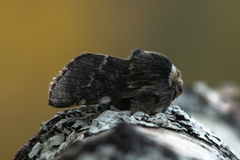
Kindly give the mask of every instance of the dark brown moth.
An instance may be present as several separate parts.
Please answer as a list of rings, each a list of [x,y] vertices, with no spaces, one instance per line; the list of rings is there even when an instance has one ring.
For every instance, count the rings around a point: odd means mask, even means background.
[[[160,111],[165,112],[167,108],[175,98],[182,94],[183,90],[183,82],[181,78],[181,73],[170,61],[167,57],[160,53],[148,51],[143,51],[139,49],[133,51],[129,59],[121,59],[105,55],[89,53],[83,53],[71,60],[59,73],[56,77],[54,77],[49,87],[49,99],[48,104],[53,107],[62,108],[78,105],[105,104],[109,105],[112,104],[121,104],[123,108],[129,108],[132,112],[141,111],[150,114],[160,109]]]

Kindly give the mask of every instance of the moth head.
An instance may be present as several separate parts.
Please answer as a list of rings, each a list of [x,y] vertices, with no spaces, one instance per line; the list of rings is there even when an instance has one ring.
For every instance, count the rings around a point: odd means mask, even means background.
[[[169,87],[174,90],[173,100],[182,94],[183,90],[183,81],[181,77],[181,73],[172,63],[171,73],[170,71],[169,80]]]

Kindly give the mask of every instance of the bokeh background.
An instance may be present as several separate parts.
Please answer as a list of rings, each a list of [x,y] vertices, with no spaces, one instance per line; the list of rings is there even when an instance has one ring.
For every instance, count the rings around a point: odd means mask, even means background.
[[[47,120],[60,110],[47,106],[47,93],[49,82],[68,61],[73,57],[84,51],[106,54],[122,58],[128,57],[131,51],[136,48],[161,52],[168,56],[171,60],[182,72],[185,84],[189,84],[195,81],[202,80],[214,87],[223,81],[230,80],[239,83],[240,79],[239,71],[240,65],[240,1],[223,1],[215,0],[209,1],[169,0],[111,0],[99,1],[95,0],[87,1],[73,0],[69,1],[63,0],[42,1],[23,0],[21,1],[0,1],[0,8],[0,92],[0,149],[1,159],[12,159],[16,153],[33,135],[39,131],[40,123]]]

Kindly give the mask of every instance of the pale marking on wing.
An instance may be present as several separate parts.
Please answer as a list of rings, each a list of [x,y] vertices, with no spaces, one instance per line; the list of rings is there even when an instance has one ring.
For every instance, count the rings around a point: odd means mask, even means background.
[[[102,104],[108,104],[111,100],[112,99],[108,96],[105,96],[101,98],[99,103]]]
[[[101,70],[103,65],[104,65],[108,62],[107,61],[108,56],[106,55],[105,55],[102,63],[99,65],[98,70]],[[91,79],[87,85],[87,87],[91,86],[91,84],[94,79],[94,77],[95,73],[92,73],[91,78]]]

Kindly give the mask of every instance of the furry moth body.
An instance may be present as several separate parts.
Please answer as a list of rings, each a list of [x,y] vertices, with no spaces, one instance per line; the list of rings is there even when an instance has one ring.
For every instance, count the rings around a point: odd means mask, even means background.
[[[87,53],[83,53],[71,60],[59,73],[56,77],[54,77],[49,87],[49,99],[48,104],[53,107],[62,108],[78,105],[105,104],[116,104],[118,103],[129,106],[131,112],[142,111],[149,114],[154,112],[159,109],[163,112],[165,112],[167,108],[175,98],[179,96],[183,91],[183,82],[181,78],[181,73],[170,61],[167,57],[162,54],[155,52],[144,51],[137,49],[132,54],[129,59],[121,59],[105,55]]]

